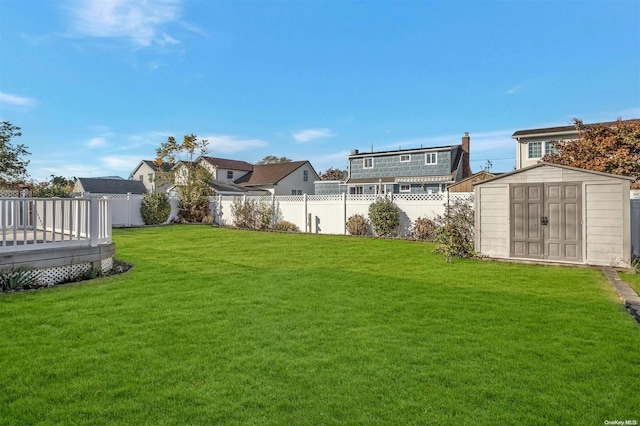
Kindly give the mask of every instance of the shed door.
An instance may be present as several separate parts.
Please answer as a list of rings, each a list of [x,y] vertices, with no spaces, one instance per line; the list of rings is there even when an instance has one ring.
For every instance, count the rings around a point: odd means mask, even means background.
[[[510,184],[510,256],[537,259],[542,258],[552,260],[578,262],[582,260],[581,218],[581,185],[577,183],[541,183],[537,184]]]

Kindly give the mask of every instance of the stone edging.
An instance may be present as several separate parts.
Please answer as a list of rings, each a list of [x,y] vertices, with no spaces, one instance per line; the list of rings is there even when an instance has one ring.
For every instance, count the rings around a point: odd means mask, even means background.
[[[636,320],[640,323],[640,298],[630,286],[619,277],[618,273],[615,269],[607,267],[602,268],[604,274],[617,292],[624,303],[625,307]]]

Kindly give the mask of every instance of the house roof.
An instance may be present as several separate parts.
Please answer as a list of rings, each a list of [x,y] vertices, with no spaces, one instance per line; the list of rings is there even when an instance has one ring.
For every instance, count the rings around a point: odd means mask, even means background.
[[[172,168],[171,164],[167,162],[163,162],[161,166],[161,171],[165,172],[169,172]],[[154,162],[155,161],[147,160],[143,160],[141,161],[154,170],[157,170],[157,168]]]
[[[552,167],[575,171],[607,177],[611,178],[615,178],[632,181],[635,179],[631,177],[618,175],[602,172],[595,171],[563,165],[545,162],[539,162],[535,164],[524,168],[509,172],[500,174],[488,179],[472,183],[473,186],[490,182],[509,176],[520,173],[537,168],[542,167]]]
[[[488,179],[500,174],[501,173],[492,173],[485,170],[482,170],[476,173],[475,173],[468,177],[448,186],[449,188],[454,186],[457,185],[462,184],[471,180],[474,181],[478,181]]]
[[[348,159],[365,157],[391,155],[395,154],[408,153],[406,154],[412,153],[429,152],[443,150],[461,148],[460,144],[456,145],[451,145],[435,147],[414,148],[408,149],[391,150],[387,151],[367,152],[360,152],[348,155]]]
[[[106,178],[77,178],[76,184],[79,182],[84,192],[114,194],[125,194],[129,193],[134,194],[143,194],[147,192],[143,182],[136,180],[129,180],[118,177],[108,177]]]
[[[574,134],[578,132],[575,125],[567,125],[569,126],[564,126],[544,128],[521,130],[516,131],[512,136],[512,138],[542,136],[557,135]],[[586,124],[587,126],[602,125],[608,126],[613,125],[617,123],[617,121],[613,121],[611,122],[605,122]],[[640,121],[640,119],[630,119],[628,120],[623,120],[623,122]]]
[[[255,166],[245,161],[226,159],[214,157],[203,156],[199,158],[201,158],[211,165],[218,168],[223,169],[227,169],[243,171],[252,171]]]
[[[216,180],[212,180],[209,186],[218,193],[235,193],[239,192],[244,193],[248,193],[249,191],[248,189],[235,183]]]
[[[265,164],[257,164],[253,166],[253,171],[241,177],[234,182],[240,185],[247,186],[274,185],[297,169],[306,164],[310,165],[309,161],[295,161],[279,163]]]

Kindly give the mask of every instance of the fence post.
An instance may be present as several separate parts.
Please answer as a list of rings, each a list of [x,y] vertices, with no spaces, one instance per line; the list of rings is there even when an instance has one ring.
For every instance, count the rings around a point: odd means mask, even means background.
[[[304,214],[303,218],[305,225],[305,232],[310,232],[310,231],[309,227],[310,225],[311,224],[307,223],[307,217],[308,211],[307,213],[308,208],[307,203],[307,193],[303,194]]]
[[[273,229],[278,218],[278,215],[276,209],[275,195],[273,192],[271,196],[272,218],[270,228]]]
[[[343,227],[343,235],[347,234],[346,224],[347,220],[347,201],[346,203],[347,198],[346,193],[341,193],[342,199],[342,213],[343,221],[342,219]]]

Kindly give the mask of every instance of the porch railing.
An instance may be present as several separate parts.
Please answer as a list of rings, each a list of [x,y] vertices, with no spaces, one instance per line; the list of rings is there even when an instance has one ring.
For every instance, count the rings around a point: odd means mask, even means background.
[[[50,247],[73,246],[95,246],[111,242],[111,209],[110,200],[105,198],[22,198],[10,197],[0,199],[0,252],[31,250]]]

